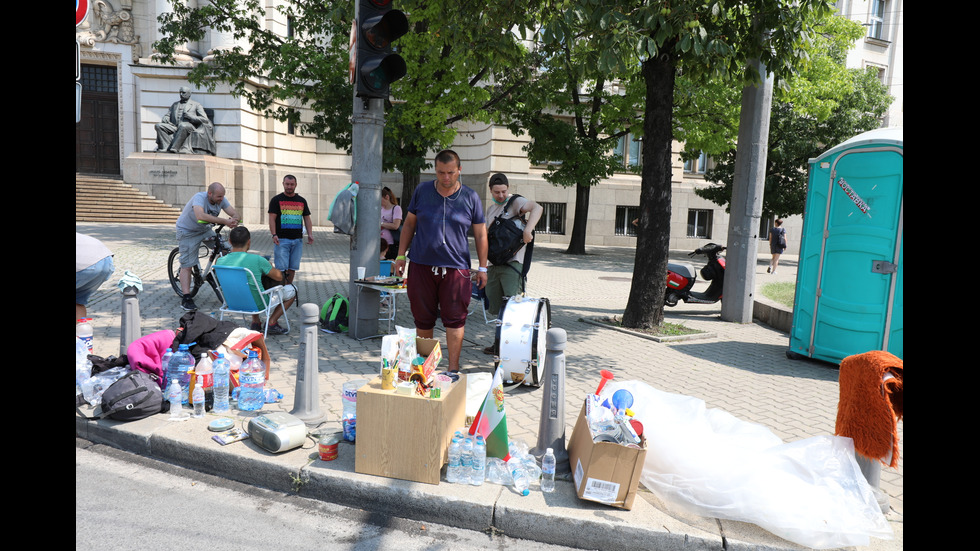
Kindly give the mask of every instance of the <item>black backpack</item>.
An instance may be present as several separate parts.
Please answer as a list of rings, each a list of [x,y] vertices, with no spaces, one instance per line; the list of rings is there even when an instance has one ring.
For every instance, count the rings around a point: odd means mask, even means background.
[[[348,330],[349,320],[349,303],[348,298],[338,293],[328,300],[321,309],[319,319],[322,328],[332,333],[345,332]]]
[[[516,255],[525,244],[523,240],[523,219],[519,217],[506,218],[509,209],[513,201],[521,195],[514,194],[508,200],[502,212],[490,224],[487,232],[488,242],[488,259],[494,266],[504,266]]]
[[[162,412],[164,403],[163,394],[160,386],[149,373],[135,370],[121,377],[104,390],[101,399],[101,413],[96,417],[87,417],[91,419],[109,418],[121,421],[133,421],[149,417]]]

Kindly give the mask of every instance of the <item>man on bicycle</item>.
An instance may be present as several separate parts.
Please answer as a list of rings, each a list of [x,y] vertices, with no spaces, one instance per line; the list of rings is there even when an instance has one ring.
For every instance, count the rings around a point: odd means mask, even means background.
[[[176,233],[180,254],[180,268],[179,277],[183,294],[181,306],[186,310],[196,310],[197,306],[190,295],[191,268],[198,265],[198,253],[201,243],[206,239],[215,235],[210,224],[221,224],[234,229],[238,224],[238,214],[225,197],[225,189],[222,184],[215,182],[210,184],[206,192],[202,191],[194,195],[186,205],[176,223]],[[220,218],[221,211],[225,212],[230,218]]]

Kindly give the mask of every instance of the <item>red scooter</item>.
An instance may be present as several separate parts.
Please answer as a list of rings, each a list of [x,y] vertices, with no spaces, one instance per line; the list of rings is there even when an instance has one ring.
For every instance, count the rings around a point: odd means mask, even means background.
[[[707,290],[703,293],[691,291],[697,280],[696,271],[692,265],[684,263],[668,263],[665,299],[665,305],[671,307],[675,306],[682,300],[687,303],[712,304],[722,299],[725,265],[725,258],[718,255],[727,247],[710,243],[688,254],[691,258],[696,255],[705,255],[709,261],[701,270],[701,276],[706,280],[711,281]]]

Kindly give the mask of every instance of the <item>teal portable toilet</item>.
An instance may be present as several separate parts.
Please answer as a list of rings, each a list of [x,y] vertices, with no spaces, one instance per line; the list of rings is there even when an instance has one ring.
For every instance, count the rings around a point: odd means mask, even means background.
[[[847,356],[882,349],[903,359],[903,133],[901,128],[885,128],[867,132],[854,137],[809,161],[809,184],[805,209],[788,357],[806,357],[837,363]]]

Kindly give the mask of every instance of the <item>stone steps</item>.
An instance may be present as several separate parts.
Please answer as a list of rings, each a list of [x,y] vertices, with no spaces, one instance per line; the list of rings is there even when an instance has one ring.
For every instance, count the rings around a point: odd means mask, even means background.
[[[130,185],[117,178],[76,174],[76,221],[83,222],[163,223],[174,224],[179,216],[181,211]]]

